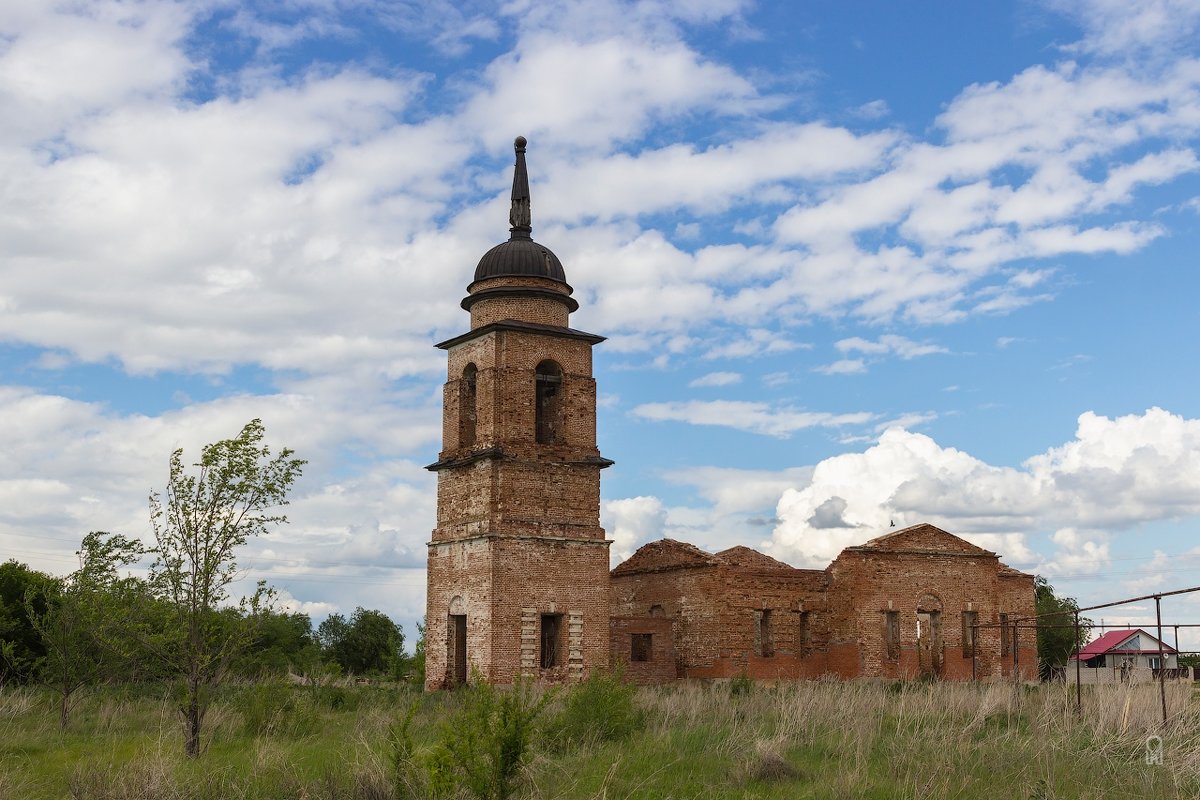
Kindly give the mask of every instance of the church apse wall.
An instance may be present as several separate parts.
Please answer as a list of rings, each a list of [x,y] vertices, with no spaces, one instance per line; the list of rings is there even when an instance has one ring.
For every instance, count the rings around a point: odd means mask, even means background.
[[[844,550],[826,570],[800,570],[743,546],[711,554],[685,543],[663,540],[646,545],[612,572],[612,611],[619,616],[648,615],[656,609],[673,622],[677,675],[687,678],[725,678],[742,675],[757,679],[803,679],[823,676],[910,679],[925,677],[954,680],[999,678],[1013,674],[1013,652],[1023,679],[1036,680],[1036,649],[1032,640],[1014,639],[1011,629],[975,627],[1033,614],[1033,577],[1001,565],[998,556],[931,525],[917,525]]]

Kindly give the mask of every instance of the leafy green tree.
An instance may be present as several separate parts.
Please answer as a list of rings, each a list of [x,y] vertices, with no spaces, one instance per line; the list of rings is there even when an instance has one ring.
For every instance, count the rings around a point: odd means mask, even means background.
[[[30,607],[38,615],[45,613],[48,595],[52,590],[55,579],[48,574],[35,570],[15,560],[10,560],[0,565],[0,686],[9,681],[26,682],[32,679],[36,665],[46,654],[45,647],[29,616]]]
[[[78,552],[80,568],[54,584],[39,612],[39,593],[32,591],[25,598],[26,612],[45,649],[45,654],[39,661],[38,678],[59,694],[60,727],[67,728],[72,699],[79,690],[106,676],[115,676],[123,653],[110,645],[123,638],[121,629],[128,609],[130,593],[140,592],[140,582],[133,578],[120,576],[120,570],[139,560],[145,552],[140,543],[118,534],[92,532],[86,535]]]
[[[329,655],[333,652],[335,645],[344,639],[348,628],[348,624],[344,615],[335,613],[328,616],[317,628],[317,639],[322,651]]]
[[[252,631],[253,639],[236,663],[236,670],[243,675],[254,676],[267,674],[284,675],[291,669],[303,674],[308,673],[319,659],[319,651],[311,620],[305,613],[276,613],[268,610],[255,624]]]
[[[273,594],[261,581],[255,594],[237,604],[243,624],[230,624],[229,619],[215,612],[229,601],[229,586],[237,577],[236,552],[248,539],[267,533],[271,526],[288,522],[276,509],[287,504],[288,492],[306,464],[286,448],[274,456],[262,442],[266,431],[260,419],[247,423],[237,437],[205,445],[191,475],[184,467],[182,449],[171,455],[165,498],[153,491],[150,496],[151,519],[156,541],[150,583],[157,596],[165,602],[169,623],[156,650],[166,666],[182,683],[181,713],[185,726],[185,753],[190,757],[199,756],[201,731],[211,690],[221,682],[233,661],[254,638],[256,626],[273,603]]]
[[[1078,639],[1073,628],[1076,613],[1079,607],[1075,598],[1058,596],[1047,579],[1042,576],[1035,576],[1035,606],[1038,617],[1037,642],[1040,674],[1043,680],[1048,680],[1055,668],[1064,666],[1072,654],[1088,642],[1092,625],[1091,619],[1081,617]]]
[[[347,622],[339,615],[332,615],[319,628],[328,638],[327,653],[346,672],[356,674],[387,673],[397,677],[404,665],[403,644],[404,640],[402,628],[381,611],[358,607]]]

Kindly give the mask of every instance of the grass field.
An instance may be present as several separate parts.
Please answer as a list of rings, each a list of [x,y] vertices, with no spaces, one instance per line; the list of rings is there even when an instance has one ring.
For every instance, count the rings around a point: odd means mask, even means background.
[[[1200,695],[1190,686],[1169,686],[1170,729],[1160,732],[1158,687],[1093,687],[1086,691],[1083,716],[1075,716],[1073,689],[1059,686],[1015,688],[1011,685],[808,683],[734,693],[726,686],[687,685],[639,690],[635,698],[645,724],[622,738],[563,747],[543,734],[535,736],[517,796],[539,798],[937,798],[1200,798]],[[0,693],[0,798],[395,798],[393,729],[411,710],[411,742],[418,760],[427,756],[447,722],[468,702],[466,693],[427,696],[407,690],[370,687],[324,690],[270,685],[226,688],[215,700],[205,724],[205,753],[195,762],[183,758],[180,723],[170,701],[151,690],[112,689],[93,693],[81,700],[66,731],[60,731],[53,697],[36,691],[12,688]],[[1163,732],[1163,765],[1146,765],[1146,738]],[[550,730],[565,701],[559,693],[540,716]]]

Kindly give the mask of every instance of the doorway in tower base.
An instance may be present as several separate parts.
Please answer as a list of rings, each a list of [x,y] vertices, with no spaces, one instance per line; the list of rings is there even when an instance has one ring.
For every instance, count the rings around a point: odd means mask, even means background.
[[[448,682],[451,688],[463,685],[467,682],[466,625],[466,614],[449,614],[448,619],[448,658],[447,662]]]

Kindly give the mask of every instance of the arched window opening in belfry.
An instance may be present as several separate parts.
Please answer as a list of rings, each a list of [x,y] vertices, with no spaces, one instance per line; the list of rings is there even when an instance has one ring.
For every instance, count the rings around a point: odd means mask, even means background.
[[[554,443],[561,439],[563,418],[562,371],[559,365],[553,361],[547,360],[538,364],[536,370],[536,395],[535,399],[536,417],[536,441],[543,444]]]
[[[477,400],[477,368],[472,362],[464,368],[459,388],[459,446],[469,446],[474,444],[476,440]]]

